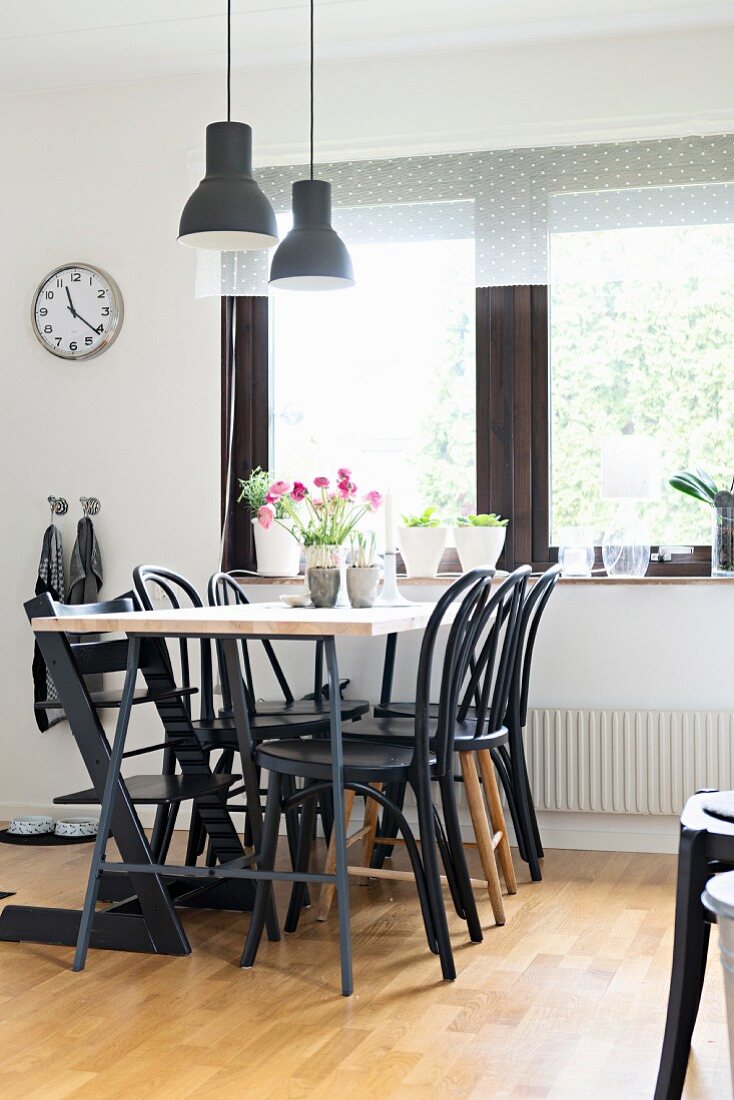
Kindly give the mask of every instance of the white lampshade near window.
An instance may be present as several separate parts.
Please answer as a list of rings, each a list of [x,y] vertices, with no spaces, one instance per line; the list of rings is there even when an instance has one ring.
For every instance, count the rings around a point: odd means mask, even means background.
[[[634,434],[620,434],[604,437],[602,444],[601,477],[601,495],[603,499],[632,500],[654,500],[659,494],[659,468],[656,442],[652,438]]]
[[[655,440],[645,436],[628,433],[605,437],[602,442],[601,485],[601,498],[619,501],[618,512],[612,524],[602,536],[602,554],[605,568],[609,576],[628,577],[643,577],[650,562],[649,534],[644,532],[634,502],[650,500],[658,496],[659,488],[658,450]]]

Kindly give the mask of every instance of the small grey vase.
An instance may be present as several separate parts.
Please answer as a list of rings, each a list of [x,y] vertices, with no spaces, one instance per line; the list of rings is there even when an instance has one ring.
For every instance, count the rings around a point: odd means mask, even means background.
[[[336,604],[340,588],[341,576],[339,568],[310,567],[307,571],[307,581],[313,605],[317,608],[333,608]]]
[[[350,603],[353,608],[368,608],[374,606],[376,599],[380,573],[379,565],[367,567],[348,567],[346,571],[347,589]]]

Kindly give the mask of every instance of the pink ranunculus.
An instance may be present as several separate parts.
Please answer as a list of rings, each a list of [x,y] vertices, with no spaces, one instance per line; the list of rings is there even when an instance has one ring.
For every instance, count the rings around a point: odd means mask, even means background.
[[[308,489],[302,482],[295,481],[291,490],[291,498],[297,503],[303,500],[308,494]]]
[[[376,511],[381,507],[383,500],[382,494],[378,491],[374,490],[366,494],[365,499],[371,511]]]
[[[356,493],[356,485],[347,477],[342,479],[337,483],[337,487],[340,497],[345,500],[348,500],[352,494]]]
[[[340,468],[337,472],[338,478],[343,480],[344,479],[351,479],[351,470],[344,468]]]
[[[314,480],[314,485],[319,488],[328,488],[330,483],[328,478],[324,477],[316,477]]]
[[[289,482],[282,480],[277,480],[269,487],[268,495],[275,500],[286,494],[290,493],[292,486]]]
[[[266,530],[270,528],[275,517],[275,509],[272,504],[268,503],[260,507],[257,514],[257,517],[259,525]]]

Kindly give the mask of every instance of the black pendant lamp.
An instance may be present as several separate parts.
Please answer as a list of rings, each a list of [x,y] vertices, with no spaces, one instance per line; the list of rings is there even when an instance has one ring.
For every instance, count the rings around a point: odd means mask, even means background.
[[[273,255],[270,273],[270,285],[278,288],[296,290],[332,290],[350,287],[355,284],[351,260],[345,244],[331,226],[331,186],[329,182],[314,179],[314,0],[310,0],[310,178],[292,183],[293,227],[280,244]]]
[[[252,133],[250,125],[231,121],[231,0],[227,2],[227,121],[211,123],[206,127],[206,174],[188,200],[181,215],[178,240],[184,244],[200,248],[225,251],[260,250],[272,247],[278,240],[276,219],[270,203],[252,176]]]

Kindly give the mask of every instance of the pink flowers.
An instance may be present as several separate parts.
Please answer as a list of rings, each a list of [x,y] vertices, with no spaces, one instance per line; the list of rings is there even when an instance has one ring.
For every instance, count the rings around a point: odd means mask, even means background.
[[[342,546],[366,514],[377,511],[382,506],[382,494],[375,489],[360,498],[350,468],[340,467],[333,488],[330,479],[324,476],[314,477],[313,484],[319,492],[312,492],[303,481],[274,480],[269,486],[265,495],[265,503],[257,510],[257,519],[260,526],[267,531],[275,522],[289,530],[293,536],[305,546]]]
[[[286,494],[290,493],[293,487],[291,483],[283,480],[276,480],[270,487],[268,495],[274,501],[278,499]]]
[[[260,507],[257,514],[258,524],[267,531],[271,526],[275,517],[275,509],[272,503],[267,503]]]

